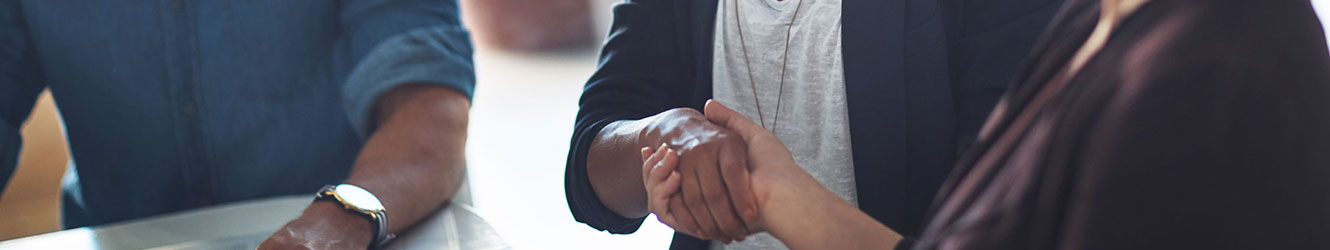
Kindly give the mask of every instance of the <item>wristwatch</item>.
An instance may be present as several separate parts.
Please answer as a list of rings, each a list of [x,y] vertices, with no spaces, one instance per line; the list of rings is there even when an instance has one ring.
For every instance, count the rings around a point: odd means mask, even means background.
[[[338,185],[327,185],[320,189],[316,196],[315,201],[329,200],[339,202],[343,207],[349,211],[367,218],[371,220],[372,230],[374,233],[374,237],[369,245],[368,249],[375,249],[393,238],[394,235],[388,233],[386,211],[379,200],[371,193],[359,187],[348,184],[340,184]]]

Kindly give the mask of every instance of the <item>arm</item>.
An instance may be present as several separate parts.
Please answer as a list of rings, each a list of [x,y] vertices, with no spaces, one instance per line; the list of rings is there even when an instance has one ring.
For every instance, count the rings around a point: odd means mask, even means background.
[[[457,18],[457,2],[400,1],[347,1],[343,3],[342,20],[347,30],[333,61],[356,62],[353,66],[344,66],[351,72],[345,78],[344,94],[351,121],[358,132],[369,137],[345,183],[361,187],[374,194],[384,206],[387,213],[389,233],[400,233],[443,206],[457,191],[465,173],[464,149],[470,99],[475,80],[469,39]],[[346,211],[334,202],[314,202],[299,217],[274,234],[261,248],[365,249],[373,238],[370,221]]]
[[[642,181],[633,166],[641,166],[635,150],[643,147],[660,145],[658,138],[647,138],[643,131],[656,119],[650,117],[674,107],[687,106],[686,98],[692,89],[678,73],[683,70],[675,64],[656,62],[681,60],[674,55],[660,52],[674,50],[677,46],[674,40],[666,37],[665,30],[672,30],[670,7],[662,1],[645,1],[635,0],[622,2],[614,7],[614,19],[609,36],[600,52],[600,65],[585,87],[581,97],[566,170],[566,194],[569,205],[576,220],[597,229],[622,234],[635,232],[647,214],[645,190],[640,188]]]
[[[891,249],[903,240],[902,236],[828,190],[808,176],[807,181],[786,183],[774,186],[768,204],[760,208],[763,212],[760,219],[771,234],[791,249],[801,250],[816,249]],[[795,169],[799,166],[790,165]]]
[[[0,192],[4,191],[11,176],[17,165],[21,145],[20,128],[30,113],[38,95],[45,87],[40,78],[40,70],[36,64],[35,53],[27,34],[17,1],[0,0]]]
[[[453,90],[425,85],[413,85],[398,88],[384,95],[378,109],[381,115],[378,130],[371,136],[358,158],[346,183],[361,187],[374,193],[388,211],[389,233],[400,233],[431,214],[450,199],[457,191],[465,173],[464,151],[469,104],[466,97]],[[364,249],[373,238],[370,221],[346,211],[336,202],[314,202],[299,217],[274,234],[262,249],[288,244],[299,245],[312,249]]]
[[[768,232],[792,249],[888,249],[896,246],[903,240],[902,236],[866,214],[828,190],[795,163],[786,146],[772,134],[742,115],[714,101],[709,101],[706,106],[706,115],[709,120],[732,130],[741,136],[748,145],[749,161],[753,187],[761,213],[755,226]]]
[[[647,195],[639,167],[643,164],[637,149],[667,143],[681,151],[683,188],[675,212],[686,213],[687,220],[676,223],[666,222],[680,231],[696,235],[705,234],[740,238],[747,233],[734,207],[747,207],[755,211],[749,190],[727,189],[722,181],[743,183],[735,186],[746,187],[746,172],[742,171],[742,157],[723,157],[742,155],[742,142],[723,129],[709,123],[695,109],[679,108],[685,106],[701,106],[690,99],[696,95],[692,76],[688,74],[690,65],[676,62],[688,61],[689,38],[676,36],[681,1],[631,0],[615,7],[615,18],[611,34],[602,51],[600,66],[587,85],[582,96],[567,167],[566,185],[569,205],[576,219],[598,229],[618,233],[634,233],[648,213]]]
[[[646,133],[648,126],[657,121],[667,119],[668,112],[637,120],[624,120],[612,122],[604,127],[592,142],[586,157],[586,174],[597,196],[609,210],[624,218],[637,218],[644,217],[648,214],[645,189],[632,188],[642,182],[639,170],[622,166],[638,166],[642,164],[641,159],[631,154],[634,150],[661,144],[662,140],[654,133]]]

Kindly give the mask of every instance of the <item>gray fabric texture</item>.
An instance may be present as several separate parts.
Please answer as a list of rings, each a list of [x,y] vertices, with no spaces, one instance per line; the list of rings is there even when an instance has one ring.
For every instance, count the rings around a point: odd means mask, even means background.
[[[738,0],[739,13],[736,19],[735,0],[721,0],[718,7],[713,65],[713,97],[755,121],[759,120],[758,107],[760,102],[762,124],[777,135],[788,147],[797,163],[827,188],[851,203],[857,202],[844,81],[841,42],[841,0]],[[787,249],[767,232],[750,236],[747,240],[726,245],[715,242],[710,249]],[[740,41],[738,24],[741,20],[747,61]],[[782,62],[785,68],[783,88],[781,82]],[[786,37],[789,28],[788,56]]]

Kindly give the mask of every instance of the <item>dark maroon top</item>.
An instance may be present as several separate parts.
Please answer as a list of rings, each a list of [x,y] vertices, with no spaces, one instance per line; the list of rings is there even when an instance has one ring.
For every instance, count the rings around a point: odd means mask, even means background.
[[[1062,10],[1033,52],[1035,56],[999,104],[996,119],[985,125],[995,132],[983,135],[958,163],[957,168],[941,192],[917,249],[1330,249],[1330,60],[1321,26],[1307,0],[1152,0],[1125,19],[1097,54],[1043,105],[1030,105],[1035,93],[1045,88],[1087,38],[1099,18],[1098,0],[1073,0]],[[1021,113],[1031,113],[1028,122],[1015,121]]]

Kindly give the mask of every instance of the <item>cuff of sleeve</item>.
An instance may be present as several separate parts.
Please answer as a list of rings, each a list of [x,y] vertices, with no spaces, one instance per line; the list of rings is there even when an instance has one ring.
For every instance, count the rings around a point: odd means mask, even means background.
[[[22,142],[19,134],[19,129],[6,124],[0,124],[0,193],[3,193],[17,165],[20,150]]]
[[[912,249],[915,242],[915,239],[911,237],[906,236],[902,238],[902,240],[892,249],[897,250],[908,250]]]
[[[373,113],[375,105],[381,95],[398,86],[410,83],[425,83],[447,88],[460,92],[469,99],[473,96],[475,83],[474,65],[472,57],[473,51],[467,30],[457,26],[436,26],[416,29],[384,40],[362,59],[357,64],[348,76],[343,91],[347,110],[353,126],[361,137],[366,137],[374,131],[376,124]]]
[[[566,194],[570,208],[576,221],[584,223],[598,230],[607,231],[613,234],[631,234],[638,230],[647,217],[635,218],[626,218],[612,211],[604,205],[595,192],[589,180],[585,163],[586,156],[592,142],[602,128],[610,123],[621,119],[611,117],[602,119],[590,124],[585,128],[579,128],[580,132],[574,136],[573,147],[570,152],[568,166],[566,173]]]

